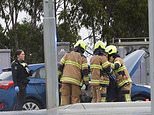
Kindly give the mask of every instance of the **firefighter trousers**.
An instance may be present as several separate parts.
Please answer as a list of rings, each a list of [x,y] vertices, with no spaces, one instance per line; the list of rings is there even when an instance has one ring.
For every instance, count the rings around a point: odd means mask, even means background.
[[[99,85],[93,85],[91,86],[92,94],[92,103],[101,102],[106,102],[107,88],[108,87],[103,87]]]
[[[62,83],[62,85],[60,89],[61,95],[61,105],[65,105],[77,103],[81,103],[80,102],[81,89],[80,86],[74,85],[75,84]]]
[[[131,100],[131,91],[132,83],[127,83],[121,87],[119,93],[119,101],[124,102],[130,102]]]

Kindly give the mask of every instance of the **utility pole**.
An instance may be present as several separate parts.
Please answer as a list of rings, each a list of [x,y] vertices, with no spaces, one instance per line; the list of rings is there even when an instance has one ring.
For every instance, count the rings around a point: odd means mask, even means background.
[[[151,83],[150,83],[151,85],[151,111],[152,115],[154,115],[154,68],[153,70],[154,62],[154,0],[148,0],[149,15],[149,44],[150,58],[150,73],[151,81],[150,79]]]
[[[47,76],[46,81],[46,95],[47,109],[49,109],[53,108],[58,107],[59,102],[59,98],[58,93],[59,95],[58,85],[57,68],[57,41],[56,32],[55,15],[55,4],[54,0],[44,0],[43,5],[44,3],[44,46],[45,60],[45,64]]]

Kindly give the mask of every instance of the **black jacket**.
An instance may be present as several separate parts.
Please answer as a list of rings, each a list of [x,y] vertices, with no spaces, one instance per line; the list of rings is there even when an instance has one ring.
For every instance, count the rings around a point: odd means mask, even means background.
[[[24,61],[20,62],[18,60],[14,60],[16,61],[13,61],[11,67],[12,71],[12,75],[15,87],[16,86],[18,86],[27,85],[29,81],[30,80],[26,78],[28,77],[32,74],[31,73],[29,70],[27,65]]]

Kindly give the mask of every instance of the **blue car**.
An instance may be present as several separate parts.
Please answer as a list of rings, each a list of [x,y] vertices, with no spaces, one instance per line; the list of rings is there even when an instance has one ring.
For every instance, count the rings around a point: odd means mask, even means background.
[[[143,85],[135,84],[133,82],[131,90],[131,95],[132,101],[149,101],[151,100],[150,95],[150,86],[146,85]],[[113,78],[112,76],[110,79],[110,84],[107,91],[108,91],[107,94],[107,101],[110,102],[116,102],[120,101],[118,99],[118,88],[116,87],[116,83],[114,79]]]
[[[26,98],[25,102],[23,106],[23,110],[36,110],[46,108],[46,94],[45,79],[46,75],[45,68],[44,64],[31,64],[33,65],[29,65],[30,70],[33,70],[34,73],[33,74],[30,78],[29,76],[30,81],[27,87],[26,92]],[[9,69],[5,69],[0,75],[0,110],[4,111],[5,110],[13,110],[15,106],[16,102],[16,94],[13,86],[14,84],[12,80],[11,70]],[[133,101],[143,101],[150,100],[150,87],[141,85],[133,84],[132,88],[132,92],[131,96]],[[142,56],[140,50],[137,54],[137,60],[139,61],[135,61],[132,63],[131,61],[135,54],[128,56],[127,57],[125,61],[126,62],[126,66],[128,65],[127,61],[129,61],[129,64],[133,63],[133,66],[129,66],[128,69],[132,77],[134,73],[138,67],[140,59]],[[116,101],[116,87],[114,79],[111,78],[111,80],[108,92],[108,101]],[[91,97],[88,97],[86,94],[82,93],[81,100],[83,102],[90,102]]]
[[[26,98],[25,102],[23,106],[23,110],[36,110],[46,108],[46,89],[45,78],[46,74],[45,73],[45,69],[44,64],[31,64],[33,65],[29,65],[30,70],[32,70],[34,72],[32,76],[28,78],[30,79],[30,81],[27,86],[26,91]],[[10,69],[5,69],[7,70],[3,70],[3,71],[0,75],[0,110],[6,110],[4,111],[10,110],[14,110],[14,109],[16,102],[16,93],[13,86],[14,86],[14,84],[12,80],[12,73]]]

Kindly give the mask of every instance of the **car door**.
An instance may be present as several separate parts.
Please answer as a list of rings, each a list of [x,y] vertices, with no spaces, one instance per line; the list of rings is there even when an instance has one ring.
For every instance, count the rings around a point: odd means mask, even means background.
[[[43,67],[38,69],[37,69],[29,79],[30,79],[29,85],[28,83],[29,89],[31,89],[29,88],[33,89],[34,92],[38,94],[34,94],[36,98],[36,95],[38,99],[39,97],[39,99],[43,104],[44,106],[46,102],[46,86],[45,79],[46,75],[45,68]],[[33,92],[31,91],[30,91],[31,93]]]

